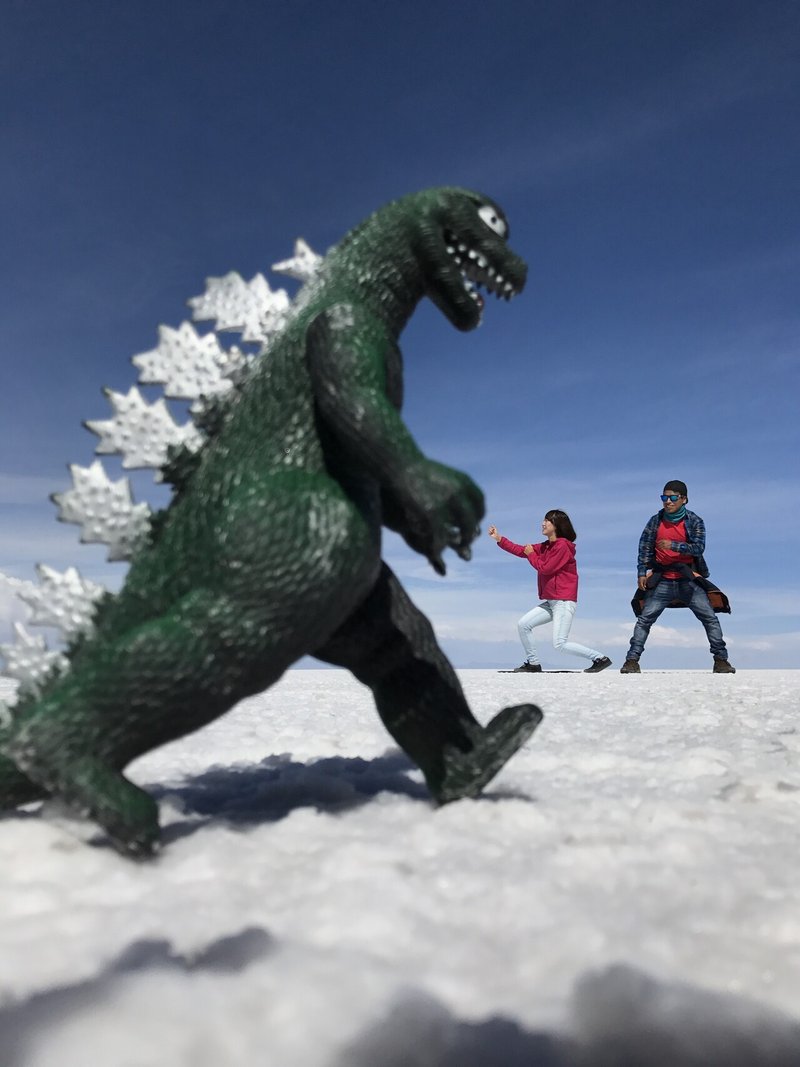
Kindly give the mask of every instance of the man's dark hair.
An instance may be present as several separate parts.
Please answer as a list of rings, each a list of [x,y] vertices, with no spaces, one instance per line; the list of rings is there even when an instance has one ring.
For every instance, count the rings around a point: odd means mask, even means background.
[[[688,490],[686,484],[680,480],[670,480],[665,485],[663,491],[665,493],[671,492],[676,493],[688,499]]]
[[[550,521],[555,528],[557,537],[562,537],[574,543],[577,536],[567,513],[557,508],[546,513],[545,519]]]

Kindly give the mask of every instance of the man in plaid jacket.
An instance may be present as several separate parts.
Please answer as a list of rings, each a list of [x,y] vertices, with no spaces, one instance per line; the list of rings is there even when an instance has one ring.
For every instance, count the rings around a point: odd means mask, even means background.
[[[637,567],[638,585],[646,594],[642,610],[637,619],[630,645],[621,673],[640,673],[639,661],[651,627],[666,607],[676,600],[684,603],[701,622],[707,635],[714,662],[713,673],[735,673],[735,669],[730,663],[720,624],[704,589],[694,579],[707,577],[709,573],[703,554],[705,550],[705,527],[701,517],[687,509],[688,491],[684,481],[673,480],[666,483],[661,498],[664,507],[649,519],[640,537]]]

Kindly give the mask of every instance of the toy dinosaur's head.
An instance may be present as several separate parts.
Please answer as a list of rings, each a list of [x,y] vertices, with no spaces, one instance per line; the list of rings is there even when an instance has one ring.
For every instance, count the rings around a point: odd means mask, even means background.
[[[527,272],[526,263],[508,247],[509,227],[505,215],[498,205],[485,195],[454,187],[442,187],[426,190],[404,199],[413,210],[416,226],[415,250],[424,273],[426,294],[457,328],[465,332],[480,325],[484,301],[478,289],[483,288],[497,297],[508,300],[523,289]]]

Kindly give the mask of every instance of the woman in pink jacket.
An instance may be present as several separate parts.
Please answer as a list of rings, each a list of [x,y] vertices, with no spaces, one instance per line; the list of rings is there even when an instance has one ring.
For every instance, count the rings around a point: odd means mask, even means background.
[[[611,660],[599,652],[568,639],[577,604],[578,574],[575,559],[575,546],[576,534],[567,514],[559,509],[546,512],[542,524],[543,542],[521,546],[500,535],[495,526],[489,526],[488,533],[504,551],[520,557],[527,557],[528,561],[537,571],[540,603],[519,620],[518,630],[527,658],[514,672],[542,672],[532,634],[534,627],[553,621],[553,644],[556,650],[580,656],[592,661],[584,673],[598,673],[611,665]]]

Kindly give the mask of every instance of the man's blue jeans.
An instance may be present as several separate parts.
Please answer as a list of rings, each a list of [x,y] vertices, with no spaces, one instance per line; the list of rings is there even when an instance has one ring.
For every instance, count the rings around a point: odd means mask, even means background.
[[[682,583],[676,580],[662,578],[656,586],[647,593],[641,613],[638,617],[626,658],[636,660],[640,658],[651,627],[671,601],[677,597],[679,587]],[[692,597],[688,607],[703,625],[709,641],[710,651],[715,658],[727,660],[728,655],[720,624],[705,592],[698,584],[692,584]]]

